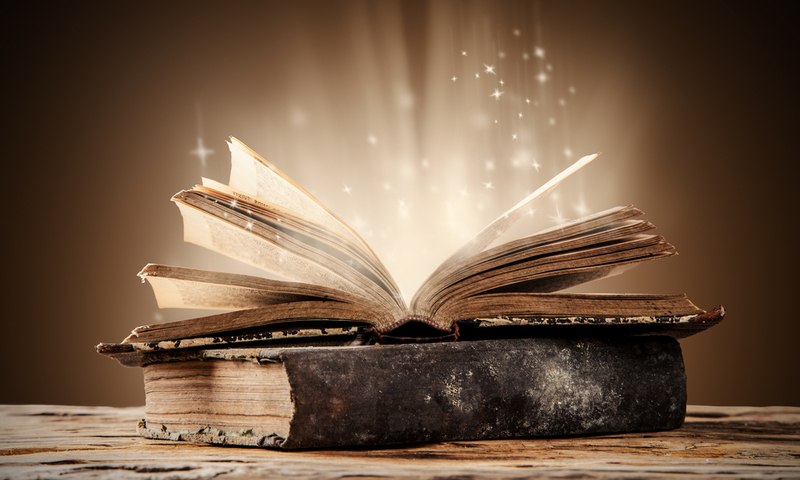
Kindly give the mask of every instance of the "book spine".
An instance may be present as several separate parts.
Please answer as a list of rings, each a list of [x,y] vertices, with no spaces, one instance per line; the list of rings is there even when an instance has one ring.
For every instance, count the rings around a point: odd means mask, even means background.
[[[264,350],[265,356],[284,363],[292,390],[295,412],[287,438],[271,438],[267,445],[284,449],[395,444],[460,440],[556,436],[665,430],[679,427],[684,420],[686,401],[686,380],[680,345],[669,337],[638,337],[630,338],[541,338],[410,345],[386,345],[349,349]]]

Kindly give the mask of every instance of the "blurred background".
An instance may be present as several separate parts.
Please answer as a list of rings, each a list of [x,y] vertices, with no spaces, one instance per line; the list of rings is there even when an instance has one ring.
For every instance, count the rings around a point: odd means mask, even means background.
[[[724,304],[729,314],[721,325],[683,341],[690,403],[722,405],[800,405],[799,325],[792,312],[798,290],[797,213],[798,50],[797,15],[787,2],[507,1],[123,2],[29,2],[0,6],[3,93],[0,126],[10,202],[3,236],[5,276],[0,403],[42,403],[125,406],[144,404],[141,372],[94,353],[95,343],[120,341],[137,325],[189,317],[191,312],[159,311],[150,290],[135,274],[149,261],[257,275],[256,271],[182,241],[182,222],[170,196],[209,177],[227,183],[229,170],[228,136],[236,136],[285,172],[355,228],[377,252],[409,295],[436,265],[477,231],[579,157],[602,150],[602,156],[544,200],[508,236],[519,236],[616,205],[636,204],[680,252],[678,257],[643,265],[623,275],[581,287],[580,291],[684,293],[702,309]]]

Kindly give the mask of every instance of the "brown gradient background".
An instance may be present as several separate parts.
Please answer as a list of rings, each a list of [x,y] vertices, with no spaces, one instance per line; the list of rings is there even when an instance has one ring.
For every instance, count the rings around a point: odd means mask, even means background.
[[[384,52],[401,54],[413,103],[411,125],[429,103],[434,41],[455,22],[489,22],[498,29],[536,30],[579,92],[570,108],[572,148],[578,155],[602,149],[604,162],[581,180],[599,208],[623,203],[638,205],[680,251],[679,257],[640,268],[604,282],[603,291],[684,292],[703,309],[723,304],[730,312],[723,324],[683,342],[691,403],[729,405],[800,405],[797,299],[798,146],[798,18],[785,3],[725,2],[583,2],[431,3],[416,2],[164,2],[30,3],[2,8],[2,153],[5,177],[4,271],[0,403],[47,403],[127,406],[144,404],[141,373],[95,354],[93,348],[98,341],[119,341],[135,326],[153,321],[156,308],[152,294],[134,275],[147,261],[216,268],[218,260],[183,242],[178,211],[167,201],[174,192],[199,182],[200,174],[227,181],[225,138],[234,134],[259,151],[281,159],[279,166],[311,190],[322,188],[337,170],[359,171],[362,152],[352,147],[347,165],[312,165],[297,160],[301,147],[322,150],[339,136],[356,135],[371,100],[382,92],[360,91],[387,77],[363,78],[373,60],[360,57],[351,37],[359,29]],[[292,119],[291,101],[298,99],[312,115],[316,104],[327,104],[334,112],[325,126],[309,137],[278,135]],[[196,147],[199,103],[205,144],[216,151],[204,172],[189,151]],[[335,210],[353,206],[324,191],[319,196]]]

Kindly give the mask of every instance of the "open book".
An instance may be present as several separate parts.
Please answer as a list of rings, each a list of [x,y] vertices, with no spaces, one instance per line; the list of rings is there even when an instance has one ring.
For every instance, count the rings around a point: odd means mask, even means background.
[[[138,274],[151,284],[160,307],[229,310],[221,314],[136,328],[123,343],[152,344],[185,340],[184,345],[203,345],[220,338],[253,339],[275,338],[271,332],[317,335],[341,334],[355,328],[368,329],[379,337],[424,337],[433,339],[458,334],[458,326],[466,327],[590,325],[666,325],[678,337],[718,322],[725,312],[720,308],[708,313],[693,305],[684,295],[601,294],[553,293],[566,288],[621,272],[644,261],[672,256],[675,248],[660,236],[649,233],[655,226],[639,218],[643,212],[631,206],[614,208],[494,247],[487,248],[527,211],[527,207],[553,189],[557,184],[598,156],[585,156],[504,213],[438,266],[407,304],[392,276],[363,239],[349,226],[281,171],[233,137],[229,143],[233,161],[229,186],[210,180],[172,197],[183,217],[185,240],[278,275],[288,281],[162,265],[149,264]]]

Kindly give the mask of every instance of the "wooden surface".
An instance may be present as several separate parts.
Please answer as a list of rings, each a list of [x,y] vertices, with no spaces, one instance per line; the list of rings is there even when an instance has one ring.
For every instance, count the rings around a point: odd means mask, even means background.
[[[72,407],[68,406],[0,405],[0,478],[25,479],[47,478],[228,479],[277,477],[334,479],[347,477],[372,478],[439,478],[443,477],[500,478],[542,477],[549,478],[675,478],[694,474],[722,478],[800,478],[800,407],[710,407],[690,406],[686,424],[679,429],[660,433],[611,435],[581,438],[533,439],[412,445],[392,448],[283,452],[251,448],[219,447],[143,439],[135,433],[136,422],[143,416],[143,408]]]

